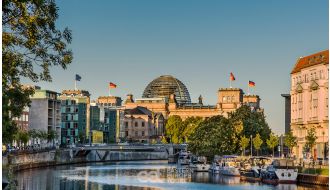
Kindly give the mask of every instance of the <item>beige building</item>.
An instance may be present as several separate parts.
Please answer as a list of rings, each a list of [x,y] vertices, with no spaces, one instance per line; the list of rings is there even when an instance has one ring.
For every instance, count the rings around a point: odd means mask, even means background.
[[[189,117],[196,117],[209,118],[214,116],[221,115],[227,117],[228,113],[234,111],[241,106],[245,104],[250,105],[252,110],[260,111],[260,100],[259,96],[255,95],[244,95],[242,89],[236,88],[222,88],[218,90],[218,102],[214,105],[204,105],[202,101],[202,97],[200,95],[198,103],[178,104],[174,94],[170,95],[169,99],[165,98],[143,98],[134,100],[133,95],[129,94],[126,99],[123,106],[127,109],[131,109],[140,106],[145,107],[150,110],[154,112],[162,113],[166,119],[172,115],[176,115],[180,116],[183,120]]]
[[[132,109],[126,109],[122,118],[121,123],[121,133],[122,133],[121,137],[127,141],[134,142],[151,142],[152,139],[159,141],[161,136],[164,135],[164,116],[160,113],[155,113],[151,111],[144,107],[138,106]]]
[[[325,146],[328,141],[328,106],[329,66],[329,51],[325,50],[314,54],[299,58],[291,73],[291,89],[290,93],[291,97],[291,127],[294,136],[298,137],[298,146],[293,149],[294,155],[298,158],[308,157],[312,156],[315,158],[325,158],[327,154],[327,151]],[[306,142],[305,139],[309,128],[315,128],[317,138],[316,145],[311,152],[311,155],[306,155],[303,150]]]

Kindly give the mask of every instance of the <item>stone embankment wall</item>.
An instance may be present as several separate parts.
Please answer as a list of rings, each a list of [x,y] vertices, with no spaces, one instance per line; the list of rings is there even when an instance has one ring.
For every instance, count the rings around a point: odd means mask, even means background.
[[[4,168],[9,163],[13,166],[15,170],[18,170],[32,168],[46,166],[58,165],[80,163],[96,162],[117,161],[126,161],[149,160],[168,160],[169,156],[167,151],[152,151],[148,152],[140,151],[121,151],[99,150],[78,151],[70,150],[50,150],[52,151],[41,152],[28,154],[12,155],[3,156],[2,159]]]

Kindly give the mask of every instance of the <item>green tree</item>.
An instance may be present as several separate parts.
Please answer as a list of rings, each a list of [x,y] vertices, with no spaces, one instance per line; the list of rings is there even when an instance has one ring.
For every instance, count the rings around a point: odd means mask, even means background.
[[[274,133],[271,133],[269,139],[267,139],[266,143],[269,148],[272,149],[273,154],[272,154],[274,158],[274,149],[279,143],[279,138],[278,136],[273,134]]]
[[[185,140],[185,142],[189,142],[189,138],[191,135],[193,133],[203,120],[201,117],[188,117],[183,123],[184,127],[183,136]]]
[[[291,156],[292,151],[293,147],[297,146],[297,137],[293,136],[293,134],[291,130],[290,132],[285,135],[284,143],[286,147],[287,146],[289,150],[289,155]]]
[[[317,138],[315,128],[311,128],[307,130],[307,136],[305,137],[306,143],[305,145],[308,150],[309,153],[312,153],[313,147],[315,146]]]
[[[266,121],[266,118],[263,112],[256,111],[252,111],[250,107],[246,105],[243,105],[237,109],[233,112],[229,113],[228,117],[231,123],[235,126],[237,133],[237,138],[239,138],[242,136],[248,137],[253,136],[258,133],[260,134],[261,138],[264,143],[269,138],[271,131]],[[263,149],[267,149],[266,145],[262,144],[261,148]],[[237,147],[237,151],[240,149],[239,144]]]
[[[162,144],[167,144],[168,143],[165,136],[162,136],[161,139]]]
[[[38,1],[32,0],[3,0],[2,3],[2,76],[2,132],[4,143],[11,143],[15,134],[18,130],[15,122],[13,122],[13,118],[18,117],[22,114],[23,109],[30,104],[29,96],[33,94],[33,89],[23,87],[20,80],[22,76],[34,82],[43,81],[51,81],[50,71],[50,67],[55,66],[59,66],[65,69],[72,61],[72,51],[68,49],[67,44],[71,43],[72,39],[70,30],[66,28],[62,31],[55,27],[55,22],[58,17],[58,8],[53,0],[42,0]]]
[[[28,132],[19,130],[14,136],[14,138],[16,141],[19,147],[22,147],[22,145],[26,146],[29,140],[29,136]]]
[[[174,115],[168,118],[166,125],[166,135],[169,139],[170,138],[171,143],[182,143],[184,139],[183,133],[184,129],[184,125],[182,120],[180,116]]]
[[[52,130],[49,130],[47,135],[47,139],[48,143],[51,142],[52,142],[52,145],[55,146],[55,139],[57,138],[57,134],[56,131]]]
[[[258,157],[258,153],[260,149],[262,144],[263,144],[263,140],[261,138],[259,133],[256,133],[258,134],[254,137],[256,138],[253,138],[253,145],[254,147],[257,151],[257,155]]]
[[[247,146],[248,146],[250,142],[249,138],[246,138],[244,135],[240,140],[240,146],[243,151],[242,152],[245,157],[245,150]]]
[[[237,141],[234,127],[230,123],[228,119],[222,116],[215,116],[201,122],[200,125],[193,133],[190,137],[190,141],[188,143],[188,149],[194,153],[198,155],[202,155],[211,158],[215,155],[233,154],[236,150],[236,143]]]

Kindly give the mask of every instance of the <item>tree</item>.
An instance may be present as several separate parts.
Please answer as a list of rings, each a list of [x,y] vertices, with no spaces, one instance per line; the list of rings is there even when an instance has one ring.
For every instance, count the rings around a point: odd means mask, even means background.
[[[269,148],[272,149],[273,155],[274,158],[274,147],[276,147],[279,143],[279,138],[278,136],[273,134],[274,133],[271,133],[269,139],[267,139],[266,143]]]
[[[198,155],[202,155],[211,158],[217,155],[232,154],[236,152],[237,140],[234,127],[230,123],[228,119],[222,116],[215,116],[201,122],[199,127],[192,134],[188,143],[188,149],[194,153]]]
[[[292,151],[293,147],[297,146],[297,137],[293,136],[293,134],[291,130],[290,132],[285,135],[285,139],[284,142],[285,146],[287,146],[288,147],[290,156],[291,156]]]
[[[170,139],[171,143],[182,143],[184,139],[183,138],[184,125],[182,120],[180,116],[174,115],[169,117],[165,127],[166,129],[166,134]]]
[[[240,147],[242,148],[243,152],[242,152],[244,156],[245,154],[245,150],[247,146],[248,146],[250,142],[249,138],[247,138],[244,136],[243,136],[240,141]]]
[[[16,140],[18,146],[21,147],[23,143],[24,146],[26,146],[29,140],[29,136],[28,132],[20,130],[14,135],[14,139]]]
[[[259,133],[256,133],[258,134],[254,137],[256,138],[253,138],[253,145],[254,147],[257,151],[257,157],[258,155],[258,151],[259,151],[262,144],[263,144],[263,140],[261,138]]]
[[[54,141],[57,137],[56,131],[52,130],[49,130],[47,135],[47,139],[48,143],[52,141],[52,145],[54,146],[55,142]]]
[[[3,143],[11,143],[15,134],[18,130],[13,118],[18,117],[22,114],[23,109],[31,103],[29,97],[34,92],[32,88],[26,88],[21,85],[21,77],[27,78],[34,82],[43,81],[51,81],[50,71],[50,67],[55,66],[59,66],[66,70],[67,65],[71,63],[73,58],[71,50],[68,50],[67,44],[70,44],[72,40],[71,32],[67,27],[62,31],[55,27],[55,22],[58,17],[58,8],[53,0],[40,0],[42,1],[28,0],[23,1],[17,0],[2,0],[2,25],[3,27],[2,34],[2,115],[3,113],[2,121]]]
[[[162,144],[167,144],[168,143],[165,136],[162,136],[161,139]]]
[[[189,142],[189,138],[191,135],[193,133],[203,120],[201,117],[188,117],[183,123],[184,127],[183,136],[185,140],[185,142]]]
[[[307,134],[306,138],[305,136],[306,143],[305,145],[308,150],[308,152],[310,152],[312,154],[313,147],[315,146],[317,138],[315,128],[310,128],[309,130],[308,128]]]
[[[228,114],[228,118],[230,121],[235,127],[237,131],[237,138],[239,138],[242,136],[249,137],[258,133],[260,134],[261,138],[264,143],[269,138],[271,131],[266,121],[266,118],[263,112],[253,111],[252,111],[250,107],[246,105],[244,105],[235,110],[235,111]],[[265,144],[262,144],[260,148],[265,149],[267,148]],[[240,148],[238,144],[237,150],[237,152]],[[240,129],[242,131],[239,133]]]

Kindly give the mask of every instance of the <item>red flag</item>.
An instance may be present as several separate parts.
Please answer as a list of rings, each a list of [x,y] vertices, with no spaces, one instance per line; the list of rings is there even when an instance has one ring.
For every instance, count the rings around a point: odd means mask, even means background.
[[[109,88],[116,88],[117,86],[117,85],[111,82],[109,84]]]
[[[249,85],[250,87],[254,87],[255,86],[255,82],[251,81],[249,81]]]
[[[233,81],[235,80],[235,78],[232,72],[230,74],[230,80]]]

